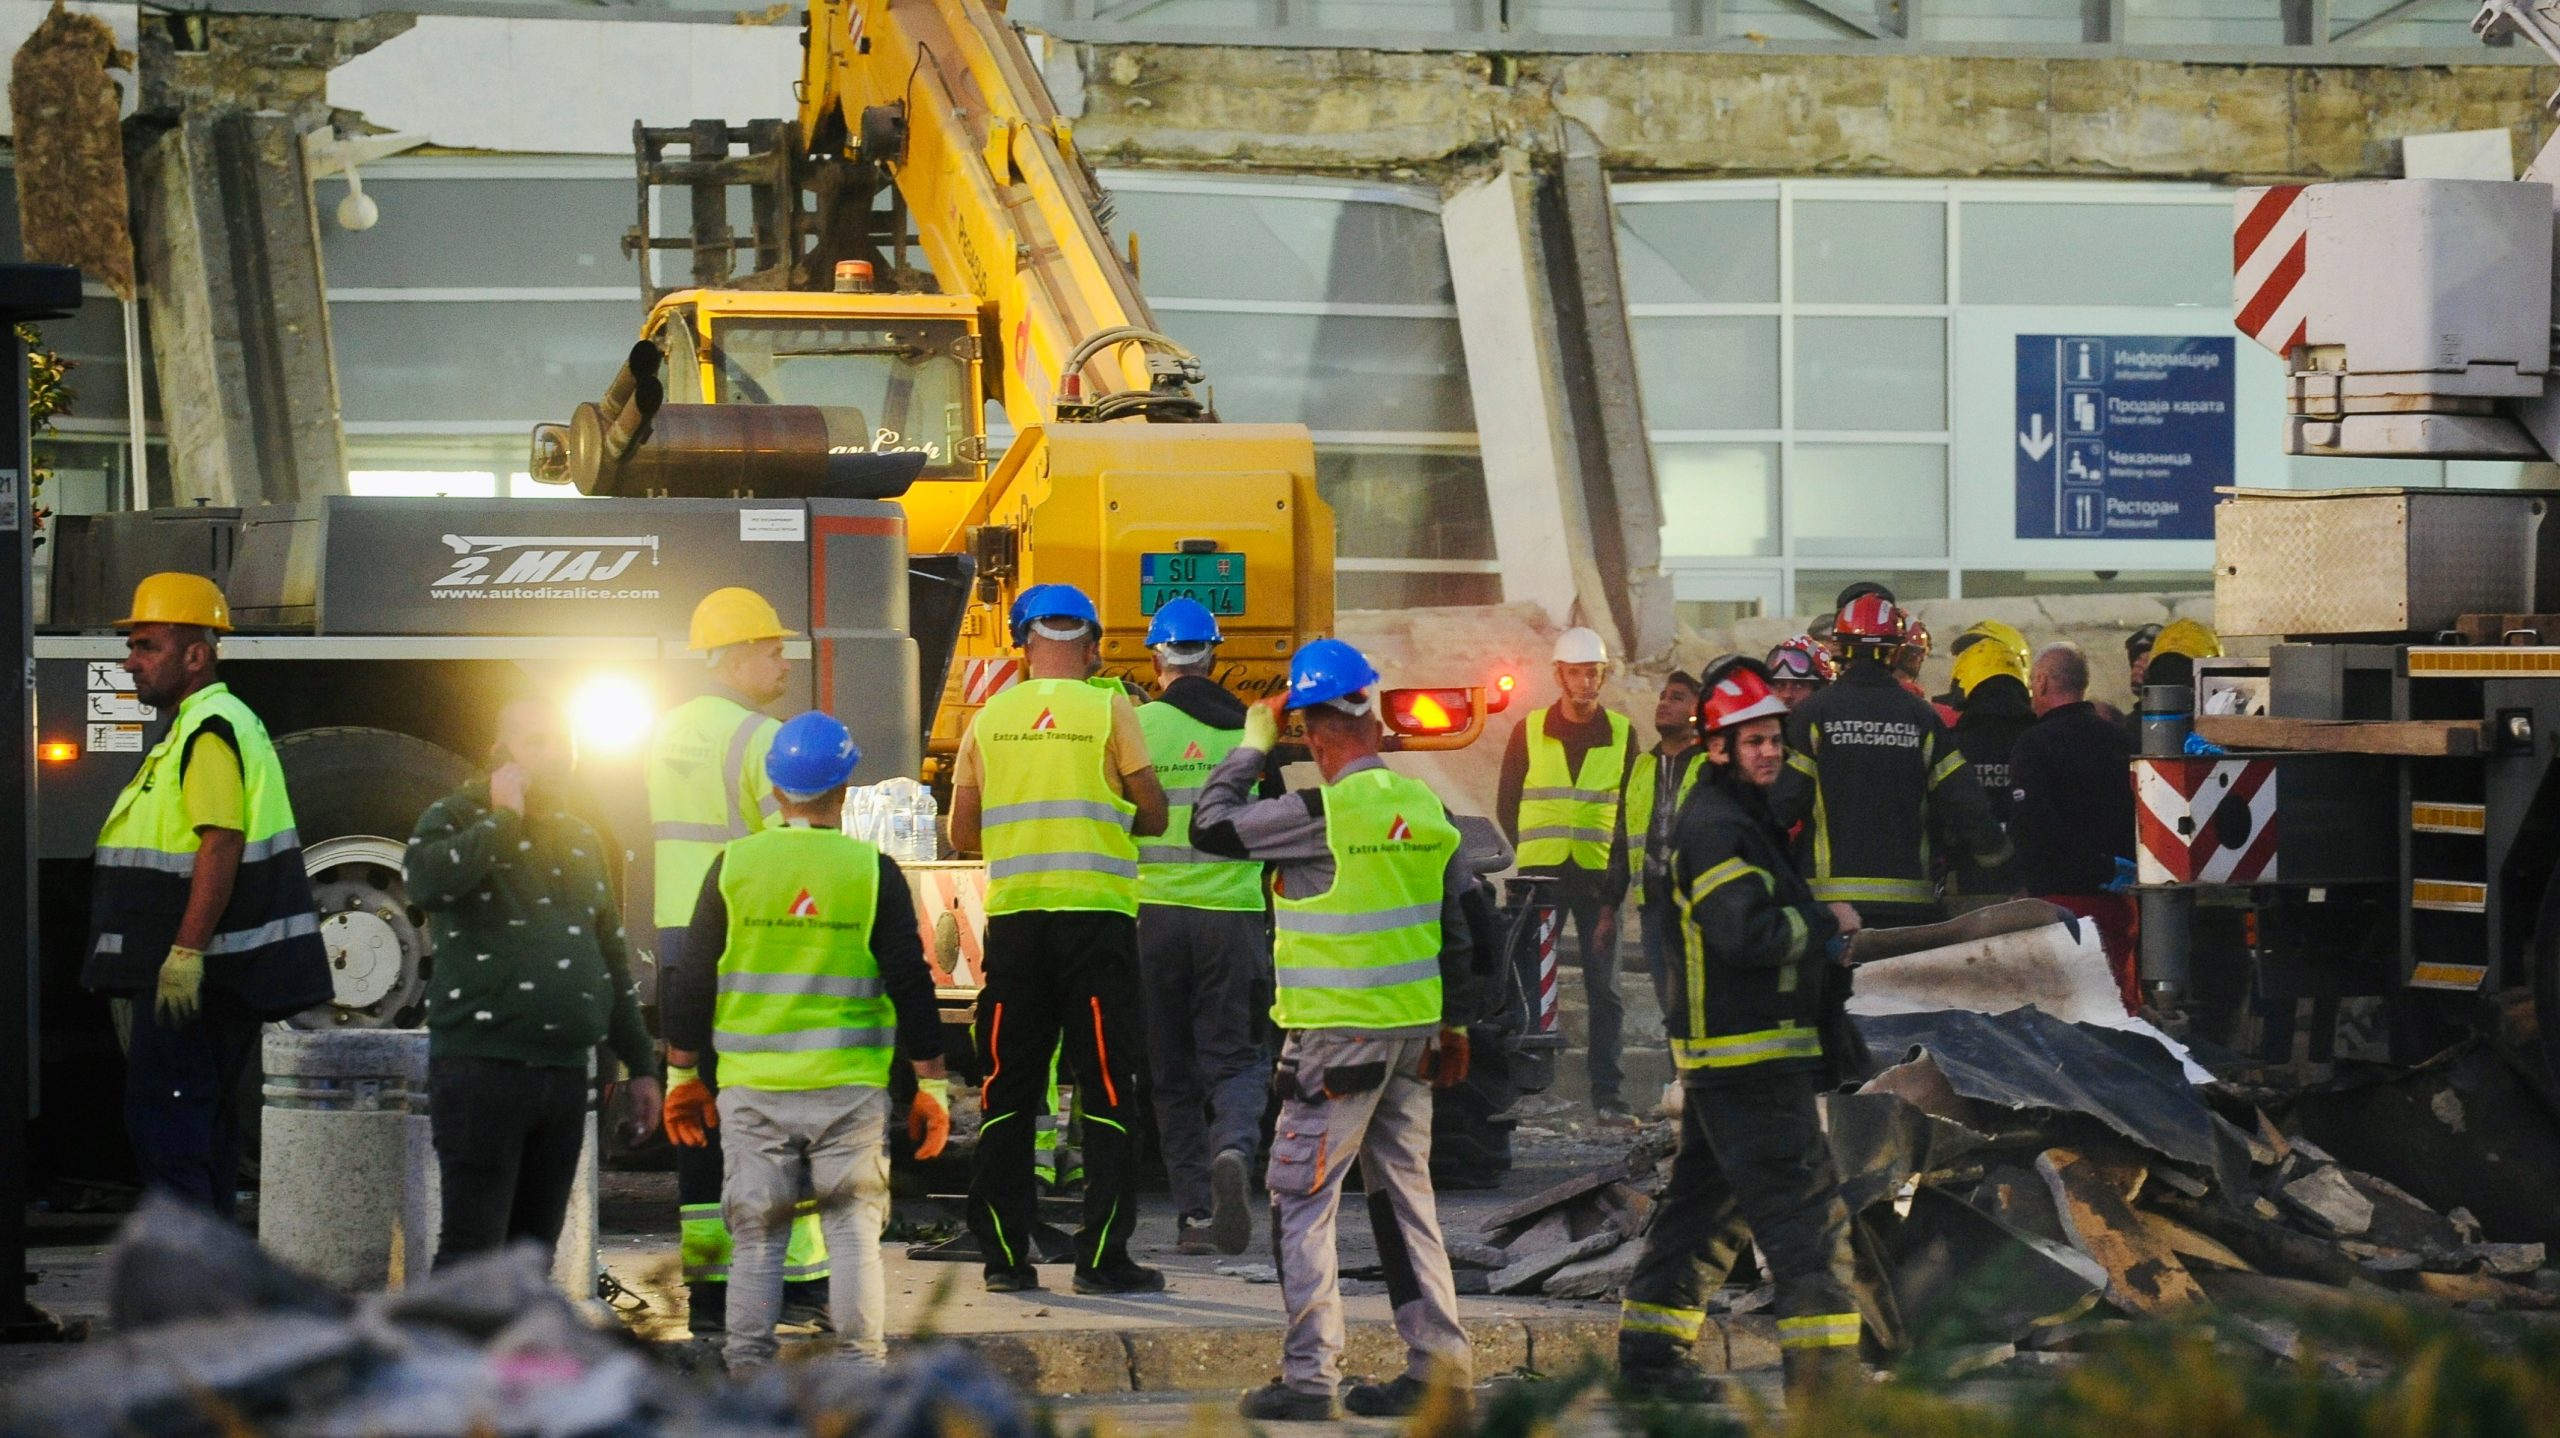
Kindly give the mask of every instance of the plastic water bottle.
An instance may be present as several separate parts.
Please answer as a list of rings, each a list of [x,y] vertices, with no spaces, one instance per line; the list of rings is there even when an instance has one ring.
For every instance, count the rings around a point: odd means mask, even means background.
[[[916,844],[912,862],[929,863],[939,861],[938,802],[930,788],[918,783],[909,801]]]

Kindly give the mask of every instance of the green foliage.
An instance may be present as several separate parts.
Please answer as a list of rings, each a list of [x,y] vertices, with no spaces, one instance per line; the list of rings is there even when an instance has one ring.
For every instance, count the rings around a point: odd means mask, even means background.
[[[67,382],[75,363],[44,347],[40,331],[32,324],[19,324],[16,329],[17,337],[25,345],[28,357],[29,432],[32,439],[52,433],[54,417],[70,412],[76,395]],[[41,503],[44,487],[52,475],[51,467],[31,462],[29,480],[36,546],[44,543],[43,531],[51,510]]]

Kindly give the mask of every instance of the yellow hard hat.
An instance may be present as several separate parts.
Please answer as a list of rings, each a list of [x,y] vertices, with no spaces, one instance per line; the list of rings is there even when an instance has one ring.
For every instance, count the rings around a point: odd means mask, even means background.
[[[195,574],[175,571],[151,574],[138,583],[128,616],[116,622],[119,628],[152,623],[191,625],[228,633],[233,628],[225,596],[211,579]]]
[[[1953,668],[1954,682],[1959,693],[1970,695],[1979,684],[1992,677],[2006,675],[2023,683],[2029,678],[2026,661],[2005,643],[1990,637],[1986,641],[1968,645],[1955,659]]]
[[[1979,641],[1992,641],[2014,653],[2022,668],[2031,660],[2031,652],[2026,637],[2015,627],[1998,620],[1981,620],[1971,625],[1953,642],[1953,651],[1960,656],[1974,648]]]
[[[2165,626],[2154,640],[2149,653],[2153,659],[2163,655],[2182,655],[2192,659],[2221,658],[2224,652],[2218,638],[2210,628],[2192,619],[2177,619]]]
[[[756,591],[732,585],[713,591],[698,603],[691,617],[688,648],[693,651],[709,651],[740,643],[789,637],[797,633],[784,627],[774,606]]]

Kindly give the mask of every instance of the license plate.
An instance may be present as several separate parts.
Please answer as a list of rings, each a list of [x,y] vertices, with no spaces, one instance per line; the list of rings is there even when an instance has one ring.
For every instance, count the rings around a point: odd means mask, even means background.
[[[1141,553],[1140,600],[1142,614],[1153,615],[1164,603],[1177,598],[1191,598],[1217,616],[1239,616],[1245,612],[1246,556],[1240,553],[1214,552],[1206,553]]]

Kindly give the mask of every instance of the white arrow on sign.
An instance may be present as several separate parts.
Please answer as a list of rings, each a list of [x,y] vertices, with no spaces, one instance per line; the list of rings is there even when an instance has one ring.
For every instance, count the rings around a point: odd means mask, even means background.
[[[2052,450],[2057,437],[2046,430],[2043,415],[2039,412],[2031,416],[2029,428],[2018,436],[2019,445],[2032,461],[2042,461]]]

